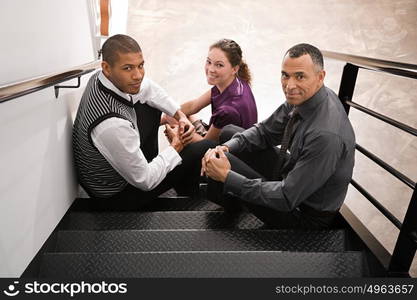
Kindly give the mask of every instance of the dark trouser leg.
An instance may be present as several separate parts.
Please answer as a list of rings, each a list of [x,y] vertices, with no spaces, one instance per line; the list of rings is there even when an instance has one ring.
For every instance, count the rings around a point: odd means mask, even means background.
[[[249,210],[271,228],[289,228],[300,229],[313,230],[330,228],[333,224],[334,219],[337,213],[324,215],[319,212],[315,212],[310,209],[308,211],[298,208],[290,212],[282,212],[274,210],[261,206],[247,204]]]
[[[224,193],[224,184],[213,180],[209,180],[208,191],[209,200],[219,204],[227,210],[237,210],[240,208],[244,207],[265,223],[268,227],[275,228],[315,229],[326,228],[331,224],[332,216],[325,217],[314,215],[314,213],[303,210],[296,209],[290,212],[283,212],[277,211],[271,208],[253,204],[231,196]],[[231,164],[232,170],[250,179],[260,178],[264,181],[266,177],[252,168],[248,164],[232,154],[226,154]],[[262,155],[257,155],[258,160],[264,159]],[[266,160],[270,160],[272,158],[265,158]]]
[[[127,203],[123,205],[139,209],[157,197],[171,188],[175,188],[178,194],[191,196],[198,192],[198,188],[201,166],[201,160],[208,148],[216,146],[214,142],[207,140],[203,140],[189,145],[183,149],[180,154],[182,159],[182,163],[172,170],[160,184],[150,191],[144,191],[129,185],[122,192],[114,197],[125,203]]]
[[[279,178],[274,178],[274,174],[277,173],[274,166],[279,166],[279,159],[278,150],[274,147],[258,151],[256,153],[244,152],[236,153],[235,156],[242,160],[254,170],[269,180]],[[234,134],[242,132],[246,129],[235,125],[227,125],[222,129],[220,134],[219,139],[220,144],[224,143],[230,139],[231,139]]]
[[[219,141],[221,145],[231,139],[234,134],[237,133],[243,132],[245,129],[241,127],[234,125],[230,124],[232,125],[227,125],[224,127],[222,129],[219,135]]]
[[[226,154],[232,166],[232,170],[247,177],[252,179],[259,178],[271,178],[272,172],[271,166],[275,165],[277,159],[276,154],[271,148],[266,150],[260,151],[255,154],[244,152],[238,153],[234,155],[227,153]],[[244,207],[242,200],[227,194],[223,194],[223,184],[210,179],[209,178],[208,183],[207,193],[210,200],[222,206],[229,211],[238,211],[243,209]],[[235,125],[227,125],[220,131],[219,140],[220,144],[224,143],[231,139],[234,134],[242,132],[246,129]]]
[[[154,189],[150,191],[144,191],[137,188],[129,184],[120,192],[111,197],[107,198],[92,198],[88,200],[88,206],[89,210],[100,211],[135,211],[139,210],[159,195],[166,191],[170,188],[169,182],[164,180]]]
[[[148,162],[158,155],[158,134],[160,123],[161,113],[162,112],[146,104],[142,104],[138,101],[134,106],[135,111],[137,119],[137,125],[140,135],[141,149]]]
[[[230,195],[223,192],[224,184],[220,182],[209,179],[208,180],[207,195],[209,200],[224,207],[228,211],[241,211],[244,207],[244,202],[240,199]],[[259,178],[264,178],[261,174],[257,172],[244,162],[232,154],[226,152],[226,155],[230,162],[232,167],[232,170],[248,178],[252,179]]]
[[[126,206],[133,208],[139,209],[144,206],[157,197],[161,194],[170,189],[171,187],[170,183],[165,178],[160,184],[153,189],[149,191],[144,191],[129,184],[122,192],[112,198],[120,199],[121,202],[125,203]]]
[[[214,141],[208,140],[203,139],[203,140],[190,144],[182,150],[180,154],[182,158],[182,164],[176,167],[173,171],[168,174],[168,180],[170,180],[173,187],[174,187],[178,194],[183,195],[193,196],[198,194],[201,168],[201,160],[206,152],[209,148],[213,148],[217,145]]]

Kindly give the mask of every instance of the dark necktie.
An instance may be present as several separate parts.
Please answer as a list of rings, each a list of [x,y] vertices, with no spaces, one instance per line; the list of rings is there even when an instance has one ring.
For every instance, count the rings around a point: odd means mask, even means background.
[[[281,157],[285,155],[290,145],[291,138],[294,130],[294,124],[297,119],[298,113],[297,109],[298,108],[294,107],[289,114],[289,120],[286,125],[281,143],[280,154]]]
[[[275,173],[276,175],[276,179],[281,179],[282,177],[282,173],[284,165],[286,160],[287,154],[286,154],[291,142],[296,126],[294,126],[299,116],[298,112],[296,107],[294,107],[289,114],[289,119],[284,130],[284,132],[279,153],[279,161],[278,168]]]

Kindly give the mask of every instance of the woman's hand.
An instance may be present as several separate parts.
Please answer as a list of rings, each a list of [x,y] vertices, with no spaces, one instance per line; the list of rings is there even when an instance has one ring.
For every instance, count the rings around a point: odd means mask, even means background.
[[[192,141],[194,133],[195,133],[195,129],[194,127],[185,114],[180,110],[178,110],[174,116],[174,118],[178,121],[179,127],[179,136],[183,145],[187,145],[188,144]]]

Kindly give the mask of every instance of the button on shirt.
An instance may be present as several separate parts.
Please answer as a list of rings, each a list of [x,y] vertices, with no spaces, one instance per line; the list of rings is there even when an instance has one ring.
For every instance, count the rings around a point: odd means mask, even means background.
[[[224,187],[224,192],[233,194],[248,202],[272,208],[279,211],[291,211],[303,203],[319,211],[337,211],[343,203],[352,174],[354,162],[355,138],[351,124],[339,99],[333,91],[323,86],[316,94],[298,107],[299,119],[289,151],[289,158],[285,164],[285,172],[283,181],[265,181],[261,179],[249,179],[233,171],[229,172]],[[286,124],[289,118],[289,114],[293,107],[286,102],[282,105],[266,120],[235,136],[225,144],[232,153],[246,150],[256,155],[256,150],[280,145]]]
[[[174,148],[169,146],[149,163],[140,148],[140,137],[137,129],[132,128],[131,123],[123,118],[111,117],[101,122],[92,130],[91,135],[94,144],[100,152],[117,172],[130,184],[144,191],[148,191],[154,188],[165,178],[168,173],[181,163],[182,159]],[[103,73],[100,73],[98,78],[104,86],[134,104],[138,102],[147,104],[171,116],[172,116],[181,108],[173,99],[166,94],[164,90],[155,83],[145,77],[142,82],[139,94],[131,95],[124,93],[112,84]],[[136,120],[136,115],[133,115],[131,119]]]

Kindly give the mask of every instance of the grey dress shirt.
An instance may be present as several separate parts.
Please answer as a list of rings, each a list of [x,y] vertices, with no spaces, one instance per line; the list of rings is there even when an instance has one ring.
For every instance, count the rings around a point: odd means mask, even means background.
[[[261,179],[249,179],[233,171],[229,172],[224,185],[224,192],[234,195],[247,202],[272,208],[279,211],[291,211],[303,203],[318,211],[337,211],[343,203],[352,174],[354,165],[355,139],[352,127],[341,102],[333,91],[323,86],[316,94],[298,107],[299,118],[289,151],[289,158],[285,164],[284,180],[280,181],[265,181]],[[241,133],[234,135],[232,139],[225,143],[231,153],[237,153],[241,151],[249,151],[256,155],[256,151],[280,144],[292,106],[286,102],[282,105],[268,118]]]

